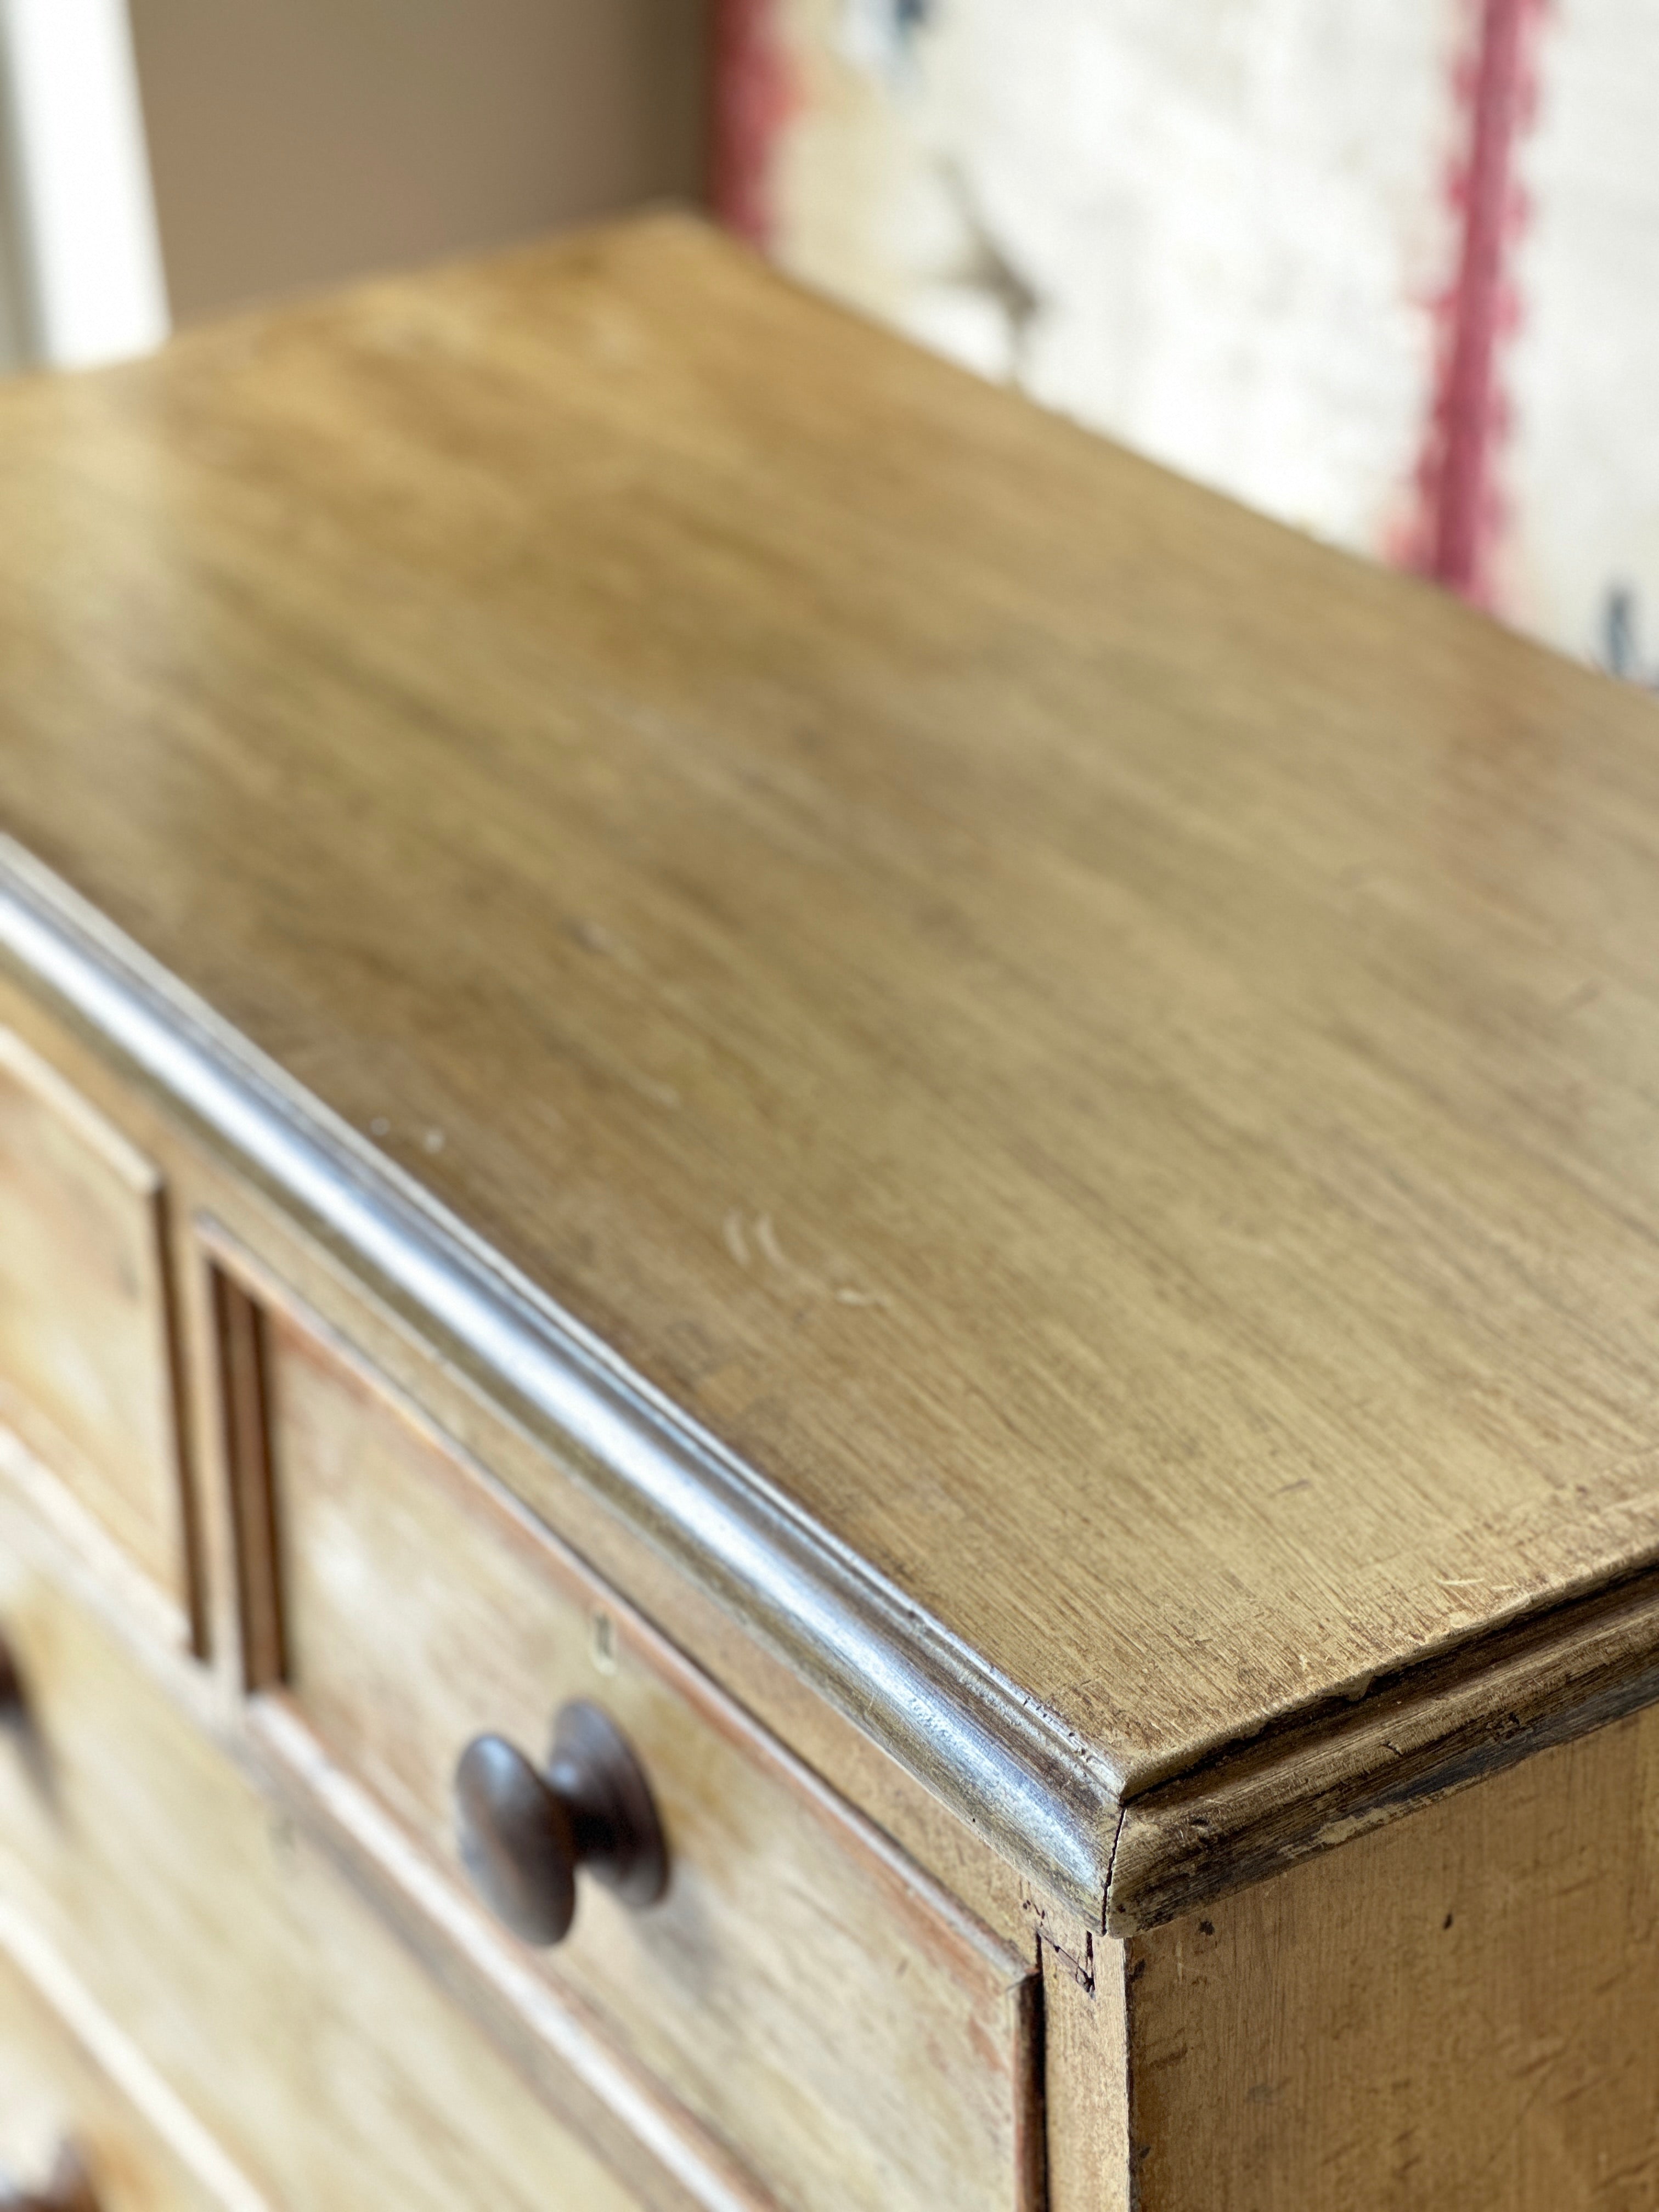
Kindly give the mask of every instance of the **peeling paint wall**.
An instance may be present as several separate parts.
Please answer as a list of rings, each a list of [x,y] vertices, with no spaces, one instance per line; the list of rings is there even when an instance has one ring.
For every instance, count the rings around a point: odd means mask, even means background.
[[[1382,551],[1405,526],[1434,365],[1434,307],[1455,255],[1455,224],[1442,181],[1452,149],[1451,57],[1463,15],[1457,0],[1351,0],[1340,11],[1313,0],[938,0],[920,23],[876,0],[781,0],[781,30],[796,87],[796,107],[778,155],[775,247],[787,265],[991,375],[1014,377],[1034,395],[1175,466],[1343,544]]]
[[[1659,15],[1632,0],[771,0],[770,35],[784,82],[767,195],[773,251],[791,270],[963,362],[1263,509],[1356,550],[1424,568],[1559,645],[1659,677],[1659,453],[1644,419],[1659,374],[1659,141],[1648,119],[1659,70]]]

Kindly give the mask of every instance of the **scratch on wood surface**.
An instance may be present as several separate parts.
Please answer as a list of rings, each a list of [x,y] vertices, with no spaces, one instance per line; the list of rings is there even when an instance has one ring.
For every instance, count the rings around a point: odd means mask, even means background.
[[[1075,1948],[1060,1941],[1050,1925],[1048,1907],[1027,1890],[1022,1895],[1023,1911],[1035,1917],[1039,1972],[1044,1947],[1066,1972],[1091,1999],[1096,1992],[1095,1944],[1093,1932],[1085,1926],[1080,1944]]]
[[[723,1225],[723,1234],[726,1248],[738,1265],[747,1269],[751,1262],[741,1212],[732,1208],[726,1215]]]
[[[724,1243],[733,1259],[745,1269],[751,1267],[751,1243],[769,1267],[794,1293],[854,1309],[884,1310],[890,1302],[882,1294],[834,1279],[793,1260],[784,1249],[770,1212],[762,1211],[746,1218],[742,1209],[730,1209],[722,1224]]]
[[[797,1273],[801,1272],[793,1268],[782,1252],[770,1215],[766,1212],[756,1216],[755,1225],[756,1240],[763,1255],[773,1267],[782,1273]]]
[[[1386,1822],[1390,1814],[1384,1808],[1368,1808],[1362,1812],[1343,1816],[1326,1824],[1316,1832],[1316,1844],[1317,1848],[1328,1848],[1352,1839]]]
[[[629,1085],[648,1102],[668,1110],[678,1110],[682,1103],[681,1093],[674,1087],[634,1069],[623,1068],[622,1072]]]

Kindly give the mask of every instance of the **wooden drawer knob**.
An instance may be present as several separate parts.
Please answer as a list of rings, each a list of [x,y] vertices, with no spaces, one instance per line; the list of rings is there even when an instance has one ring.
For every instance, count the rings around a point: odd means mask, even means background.
[[[3,1636],[0,1633],[0,1728],[21,1726],[24,1719],[26,1708],[21,1680],[10,1650]]]
[[[60,2156],[52,2180],[40,2192],[17,2191],[0,2181],[0,2212],[99,2212],[98,2203],[81,2160],[72,2148],[66,2148]]]
[[[648,1784],[635,1755],[616,1726],[595,1705],[579,1700],[565,1705],[557,1716],[552,1753],[544,1771],[501,1736],[484,1735],[470,1742],[458,1763],[454,1784],[459,1854],[480,1896],[505,1926],[527,1943],[547,1947],[563,1940],[574,1917],[576,1870],[585,1867],[632,1908],[645,1908],[659,1899],[666,1884],[668,1856]]]

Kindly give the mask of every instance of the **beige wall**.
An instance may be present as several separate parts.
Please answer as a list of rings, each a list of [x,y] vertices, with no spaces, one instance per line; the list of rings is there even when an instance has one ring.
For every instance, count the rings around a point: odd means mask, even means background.
[[[665,195],[696,197],[702,182],[702,0],[130,0],[173,314],[182,322],[242,302],[503,241]]]

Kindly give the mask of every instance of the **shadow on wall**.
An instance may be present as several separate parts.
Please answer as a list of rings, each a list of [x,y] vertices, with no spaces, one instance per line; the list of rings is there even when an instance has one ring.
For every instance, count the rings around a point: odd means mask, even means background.
[[[183,322],[243,302],[499,243],[665,196],[696,197],[703,180],[702,0],[130,0],[167,278],[175,319]]]

